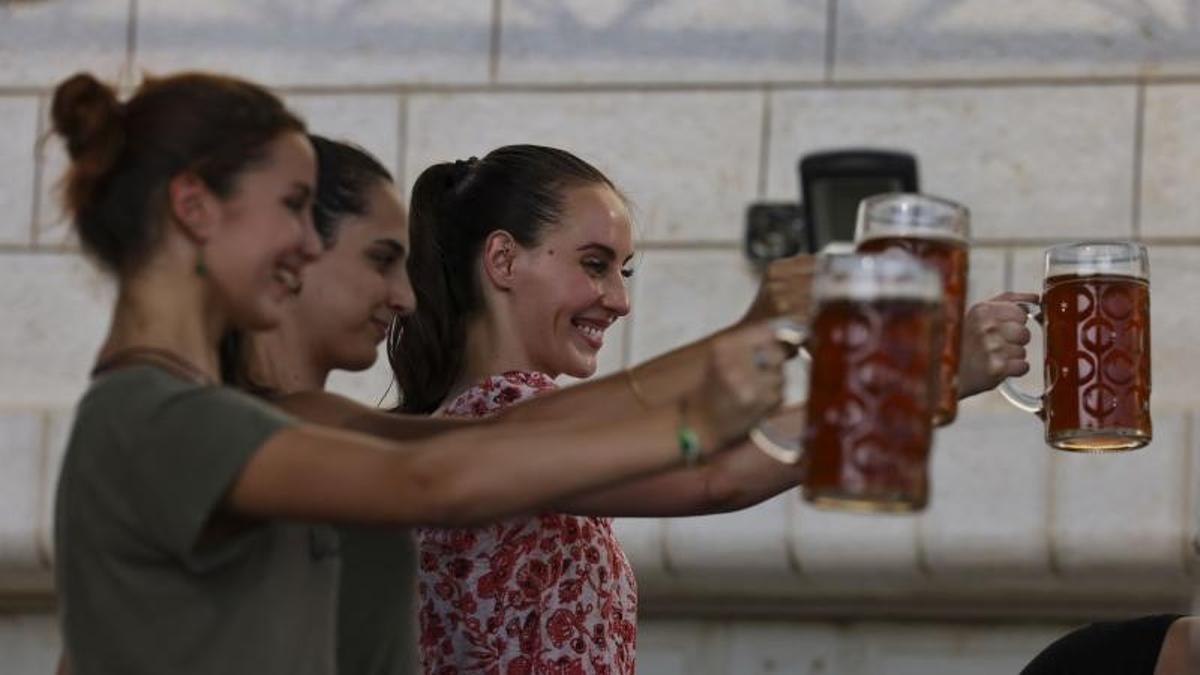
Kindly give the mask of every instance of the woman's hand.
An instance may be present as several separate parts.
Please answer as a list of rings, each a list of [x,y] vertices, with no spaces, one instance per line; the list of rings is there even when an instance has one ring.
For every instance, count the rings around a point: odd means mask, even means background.
[[[1025,347],[1030,342],[1031,334],[1026,325],[1027,315],[1016,301],[1037,302],[1040,296],[1029,293],[1003,293],[969,307],[964,318],[961,358],[959,368],[959,399],[964,398],[995,388],[1006,378],[1026,374],[1029,369]]]
[[[803,319],[808,317],[811,303],[811,286],[816,267],[816,256],[802,254],[771,261],[764,270],[757,295],[738,325],[745,325],[774,317],[788,315]]]
[[[700,434],[701,445],[706,451],[719,448],[741,438],[764,416],[778,407],[782,401],[784,382],[782,365],[786,358],[785,349],[776,336],[777,330],[766,322],[735,329],[713,338],[708,345],[708,356],[703,379],[699,387],[685,396],[688,413],[687,422]]]

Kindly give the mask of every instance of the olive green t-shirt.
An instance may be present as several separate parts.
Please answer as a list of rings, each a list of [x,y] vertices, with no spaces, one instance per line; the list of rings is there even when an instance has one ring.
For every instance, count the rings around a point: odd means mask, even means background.
[[[197,385],[155,367],[138,365],[113,371],[96,379],[80,402],[58,486],[55,540],[57,549],[56,575],[67,656],[72,675],[334,674],[334,615],[336,607],[337,539],[333,528],[296,523],[232,521],[219,507],[244,464],[267,439],[295,421],[266,404],[227,387]]]
[[[418,672],[417,637],[415,544],[411,531],[404,528],[339,527],[341,538],[341,570],[339,590],[337,661],[340,675],[406,675]]]

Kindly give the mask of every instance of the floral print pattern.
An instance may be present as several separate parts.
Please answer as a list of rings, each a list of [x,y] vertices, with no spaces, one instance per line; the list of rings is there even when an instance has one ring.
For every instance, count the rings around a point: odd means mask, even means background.
[[[424,528],[417,530],[421,630],[420,647],[424,672],[430,675],[486,674],[491,675],[634,675],[637,593],[633,572],[612,531],[610,518],[545,513],[472,529]],[[550,377],[537,372],[511,372],[491,377],[460,395],[442,413],[450,416],[485,417],[522,400],[557,387]]]

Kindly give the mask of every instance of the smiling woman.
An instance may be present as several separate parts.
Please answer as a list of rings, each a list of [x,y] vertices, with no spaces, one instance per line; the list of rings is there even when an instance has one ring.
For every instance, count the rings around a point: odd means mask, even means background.
[[[487,375],[517,369],[586,377],[594,373],[604,330],[629,310],[624,280],[632,250],[631,224],[625,202],[605,174],[567,151],[543,146],[515,145],[496,149],[483,158],[436,164],[422,172],[412,190],[412,235],[414,254],[410,268],[419,301],[416,314],[403,320],[404,342],[389,351],[403,395],[403,410],[414,413],[432,413],[444,400]]]
[[[317,159],[318,177],[313,212],[314,224],[326,246],[325,254],[306,271],[304,289],[289,303],[279,326],[275,330],[246,334],[231,331],[222,342],[222,366],[226,381],[287,406],[289,396],[322,390],[331,370],[361,371],[371,366],[394,318],[411,312],[415,302],[406,271],[408,240],[406,215],[389,173],[366,149],[310,134]],[[345,526],[339,528],[341,565],[339,575],[337,635],[338,673],[409,673],[416,666],[412,584],[395,583],[395,579],[415,577],[414,547],[410,533],[404,529]]]
[[[414,184],[412,202],[413,275],[419,300],[416,312],[398,321],[404,339],[392,341],[389,351],[407,410],[455,418],[513,417],[551,404],[559,415],[613,422],[622,405],[616,398],[589,396],[590,383],[552,394],[557,376],[591,377],[608,327],[631,311],[625,280],[633,251],[630,219],[623,197],[601,172],[564,150],[521,144],[499,148],[481,159],[438,164],[426,169]],[[630,675],[635,671],[637,589],[634,575],[611,528],[611,517],[696,515],[745,508],[802,482],[804,466],[783,466],[747,443],[706,464],[622,482],[559,500],[542,512],[475,529],[418,528],[421,649],[424,672],[601,672]],[[654,406],[695,380],[694,355],[706,338],[606,379],[628,382],[636,405]],[[805,257],[772,262],[745,321],[806,307],[813,262]],[[966,322],[969,336],[964,363],[988,362],[1010,346],[1006,338],[989,347],[979,335],[996,322],[996,311],[973,311]],[[995,386],[1005,373],[1000,370],[964,378],[963,395]],[[793,408],[781,419],[799,435]]]
[[[325,244],[325,253],[306,270],[304,287],[288,304],[276,329],[255,334],[232,331],[222,341],[222,370],[225,381],[261,395],[322,390],[330,372],[336,369],[356,371],[370,368],[395,316],[411,312],[415,302],[407,274],[408,232],[405,212],[388,171],[372,155],[355,146],[310,134],[319,169],[313,211],[314,226]]]
[[[606,329],[631,309],[625,282],[633,253],[631,223],[624,200],[602,172],[563,149],[520,144],[496,149],[480,160],[439,164],[424,170],[413,187],[413,274],[420,298],[417,312],[401,321],[405,337],[390,350],[406,412],[430,412],[437,408],[450,417],[489,417],[516,402],[554,389],[557,376],[591,377]],[[545,513],[475,530],[418,529],[417,536],[421,562],[419,580],[423,672],[633,672],[637,596],[635,579],[607,518]]]
[[[247,81],[207,74],[185,74],[149,80],[125,103],[91,75],[79,74],[57,86],[51,110],[55,129],[66,141],[71,163],[66,180],[67,205],[85,249],[116,275],[120,291],[89,388],[77,409],[58,484],[55,524],[56,572],[67,664],[72,673],[333,674],[337,541],[328,523],[465,526],[511,515],[586,489],[682,465],[677,437],[680,428],[695,429],[705,450],[716,451],[737,440],[780,399],[781,373],[752,366],[753,351],[782,355],[768,329],[749,329],[707,349],[705,380],[673,402],[627,415],[621,425],[519,422],[488,430],[461,428],[434,435],[425,424],[384,424],[354,405],[316,391],[305,421],[219,382],[218,342],[228,331],[284,331],[304,298],[325,297],[341,308],[305,318],[322,340],[346,346],[344,351],[296,350],[314,358],[284,376],[371,361],[385,322],[411,308],[412,296],[404,268],[405,222],[398,201],[383,180],[368,181],[361,209],[349,208],[335,255],[329,256],[328,277],[311,265],[324,251],[310,215],[318,164],[302,123],[271,93]],[[281,376],[265,384],[287,391],[308,386]],[[391,431],[389,441],[348,430],[366,427]],[[573,450],[547,457],[545,443],[568,444]]]

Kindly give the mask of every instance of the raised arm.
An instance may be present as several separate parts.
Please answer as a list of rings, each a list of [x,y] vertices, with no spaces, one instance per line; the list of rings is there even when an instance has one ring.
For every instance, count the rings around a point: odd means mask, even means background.
[[[742,441],[703,465],[677,469],[630,480],[555,503],[556,510],[586,515],[629,516],[675,516],[730,511],[750,506],[803,482],[804,467],[783,465],[762,453],[748,441]],[[564,411],[562,416],[544,421],[523,421],[514,416],[483,419],[463,418],[438,418],[395,414],[369,408],[347,398],[326,392],[311,392],[289,396],[276,402],[282,408],[307,422],[370,434],[384,439],[410,441],[430,438],[452,430],[489,428],[499,425],[507,433],[522,435],[578,431],[581,419],[597,422],[589,410],[572,401],[578,389],[594,389],[589,395],[610,400],[626,398],[619,406],[622,417],[635,417],[646,410],[629,391],[627,382],[619,376],[541,397],[551,403],[544,407],[536,398],[528,408],[538,417],[551,409]],[[783,411],[772,420],[773,427],[798,436],[803,426],[803,406]],[[700,353],[695,356],[703,362],[703,344],[690,347]],[[406,442],[403,449],[414,452],[419,446]],[[603,419],[613,419],[613,411],[609,409]],[[540,452],[557,452],[562,448],[546,448]]]
[[[326,391],[308,391],[285,396],[273,401],[276,406],[307,422],[327,427],[363,433],[394,441],[413,441],[432,437],[451,430],[485,426],[490,422],[486,419],[439,417],[399,414],[366,406],[351,399]]]
[[[674,402],[683,394],[699,387],[711,348],[711,340],[732,330],[784,314],[806,315],[814,257],[802,255],[772,262],[766,269],[757,295],[744,317],[733,326],[652,359],[632,369],[531,399],[488,419],[436,418],[395,414],[366,407],[350,399],[327,392],[314,391],[291,395],[275,401],[280,407],[308,422],[342,429],[358,431],[393,440],[406,441],[427,438],[445,431],[467,427],[515,422],[549,422],[577,417],[582,410],[592,421],[620,419],[644,412],[647,408]]]
[[[665,517],[699,515],[739,510],[756,504],[787,490],[803,484],[807,467],[805,461],[795,465],[783,464],[769,457],[748,441],[743,441],[705,464],[671,471],[561,500],[554,506],[557,510],[568,513],[616,517]],[[781,433],[800,435],[804,424],[804,406],[794,406],[780,412],[770,422]]]
[[[783,379],[779,369],[785,355],[767,326],[758,326],[730,333],[712,341],[701,384],[678,403],[663,405],[621,419],[619,423],[579,416],[572,420],[468,426],[405,444],[407,452],[396,452],[398,446],[363,434],[314,426],[297,426],[277,433],[255,452],[234,483],[227,502],[234,512],[250,516],[371,523],[469,525],[490,521],[547,504],[569,495],[672,468],[683,463],[676,432],[685,424],[696,430],[703,448],[719,448],[742,437],[751,425],[780,402]],[[764,356],[766,368],[755,365],[755,352]]]
[[[700,382],[710,341],[731,331],[779,316],[793,316],[803,320],[809,313],[810,289],[816,258],[807,254],[772,261],[764,270],[758,293],[744,316],[734,325],[624,371],[547,396],[540,396],[506,410],[500,418],[516,420],[541,420],[568,416],[585,409],[593,417],[620,418],[646,408],[674,401],[685,392],[695,388]]]
[[[280,402],[283,407],[308,421],[397,440],[425,439],[456,429],[497,427],[518,435],[568,433],[578,430],[581,410],[592,423],[632,418],[652,407],[666,406],[700,385],[711,341],[733,329],[727,329],[642,364],[632,371],[625,371],[523,403],[494,418],[484,421],[406,416],[372,410],[347,399],[320,392],[297,395]],[[803,482],[804,467],[779,464],[745,440],[703,466],[664,471],[646,470],[650,475],[630,475],[616,485],[557,500],[556,509],[575,513],[614,516],[675,516],[730,511],[753,505]],[[1028,294],[1002,294],[971,307],[965,319],[960,396],[966,397],[993,387],[1006,376],[1021,374],[1026,368],[1024,346],[1029,340],[1023,313],[1012,301],[1029,299]],[[812,269],[810,256],[801,256],[769,265],[757,298],[743,321],[793,310],[808,312],[806,297]],[[783,412],[773,425],[790,428],[798,437],[803,425],[803,408],[795,407]],[[540,450],[549,453],[561,452],[563,445]]]
[[[737,510],[760,502],[803,482],[805,475],[804,463],[794,467],[778,463],[747,442],[743,442],[704,466],[672,471],[563,500],[558,506],[559,510],[588,515],[626,516],[681,516]],[[973,305],[965,317],[960,399],[994,388],[1006,377],[1023,374],[1028,368],[1024,346],[1031,337],[1024,325],[1025,315],[1014,301],[1036,299],[1036,295],[1005,293]],[[804,426],[803,406],[795,406],[783,412],[771,425],[798,438]],[[678,359],[693,345],[668,355],[666,359]],[[664,372],[671,367],[669,363],[658,372]]]

